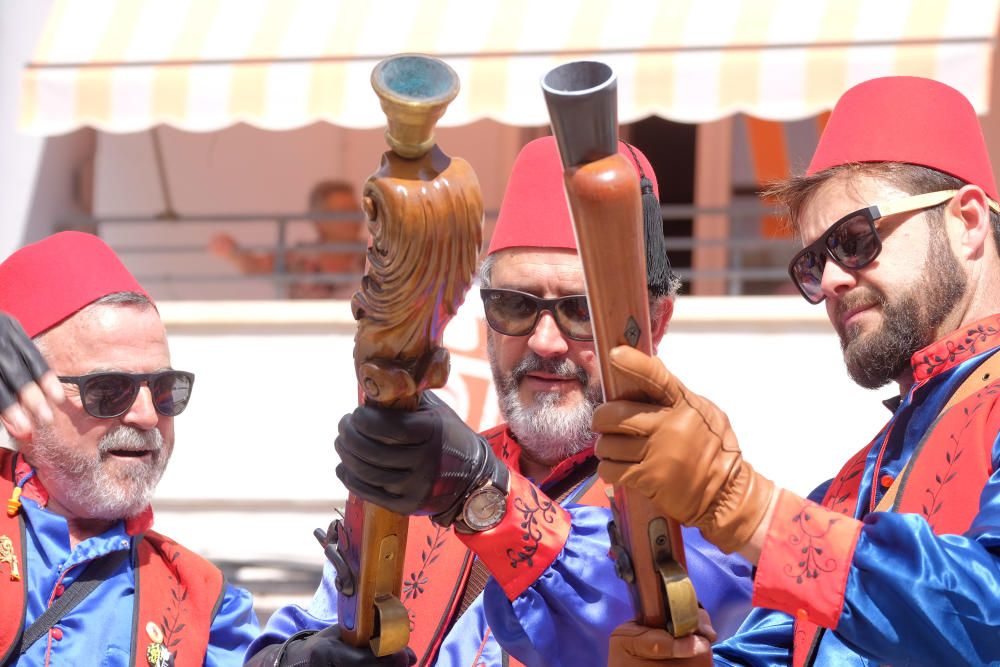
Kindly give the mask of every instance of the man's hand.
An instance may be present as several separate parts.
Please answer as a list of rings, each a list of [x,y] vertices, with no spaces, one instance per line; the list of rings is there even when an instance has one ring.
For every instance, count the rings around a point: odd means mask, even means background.
[[[502,488],[507,487],[508,473],[506,467],[494,455],[485,439],[470,429],[450,408],[429,392],[424,392],[418,410],[411,412],[363,405],[341,419],[335,447],[342,461],[335,472],[351,491],[366,500],[397,513],[430,515],[438,525],[450,526],[468,494],[486,480],[491,479]]]
[[[259,652],[247,660],[245,667],[408,667],[416,663],[416,656],[410,648],[381,658],[375,656],[366,648],[355,648],[343,642],[340,638],[339,626],[334,625],[317,632],[305,632],[294,635],[281,646],[270,646]]]
[[[223,233],[218,233],[211,238],[208,245],[209,251],[214,255],[223,258],[229,258],[235,255],[238,250],[238,244],[231,235]]]
[[[655,667],[660,664],[664,667],[711,667],[713,663],[711,645],[717,636],[705,609],[699,609],[699,620],[697,633],[681,638],[675,638],[665,630],[645,627],[629,621],[615,629],[610,637],[609,654],[609,663],[618,667]],[[669,666],[661,664],[669,662]]]
[[[28,337],[17,320],[0,311],[0,422],[14,439],[27,440],[33,433],[36,426],[51,424],[53,416],[49,401],[60,403],[65,400],[64,391],[56,375],[49,368],[37,347]]]
[[[595,411],[593,429],[601,435],[596,445],[596,452],[601,461],[598,472],[607,483],[633,488],[649,498],[660,511],[681,523],[699,528],[705,538],[727,553],[736,551],[748,543],[768,510],[774,486],[771,481],[758,474],[744,460],[727,416],[711,402],[693,393],[667,371],[660,360],[624,345],[611,350],[609,360],[613,371],[629,378],[641,388],[652,403],[613,401],[600,407]]]

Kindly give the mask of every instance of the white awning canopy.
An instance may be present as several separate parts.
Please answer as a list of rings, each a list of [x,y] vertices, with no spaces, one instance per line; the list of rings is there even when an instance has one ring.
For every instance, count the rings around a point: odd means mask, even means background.
[[[371,128],[386,123],[368,79],[372,68],[382,57],[403,52],[427,53],[443,58],[458,72],[463,88],[439,124],[460,125],[486,118],[517,126],[541,126],[549,123],[538,81],[551,67],[571,60],[596,59],[608,63],[619,75],[619,120],[624,123],[655,115],[683,122],[710,121],[739,111],[774,120],[802,118],[830,108],[845,89],[862,80],[890,74],[921,75],[941,80],[963,91],[980,114],[988,110],[992,52],[1000,0],[649,0],[624,3],[607,0],[566,0],[555,2],[503,0],[56,0],[32,61],[24,68],[21,126],[28,133],[51,135],[89,126],[112,132],[134,132],[164,123],[193,132],[215,130],[240,122],[276,131],[322,121],[348,127]]]

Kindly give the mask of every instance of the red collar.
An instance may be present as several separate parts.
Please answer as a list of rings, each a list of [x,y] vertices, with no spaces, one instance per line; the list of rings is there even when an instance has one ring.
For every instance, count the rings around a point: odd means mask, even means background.
[[[564,478],[575,468],[586,460],[594,455],[594,449],[592,445],[584,450],[562,461],[551,469],[547,478],[539,483],[536,481],[539,487],[545,487]],[[521,446],[515,439],[509,428],[505,426],[503,434],[503,441],[499,452],[505,464],[514,471],[520,473],[520,460],[523,451]]]
[[[47,506],[49,499],[49,494],[40,481],[37,474],[31,475],[33,468],[21,455],[17,453],[15,468],[15,484],[22,485],[22,496],[31,499],[43,507]],[[125,520],[125,528],[128,535],[137,535],[147,531],[153,526],[153,513],[151,505],[147,507],[137,515]],[[26,476],[28,479],[22,483]]]
[[[994,348],[1000,344],[1000,315],[993,315],[963,327],[953,332],[943,339],[932,344],[914,354],[911,358],[911,364],[915,381],[920,382],[946,371],[974,356]]]

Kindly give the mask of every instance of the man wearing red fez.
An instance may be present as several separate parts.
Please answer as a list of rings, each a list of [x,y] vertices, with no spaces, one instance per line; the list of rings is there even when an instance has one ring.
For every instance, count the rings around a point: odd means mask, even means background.
[[[0,421],[18,449],[0,449],[0,498],[6,499],[6,511],[0,510],[0,664],[43,665],[137,664],[159,666],[241,665],[244,650],[259,632],[249,592],[229,586],[216,566],[152,529],[151,497],[174,448],[173,419],[186,408],[195,376],[172,368],[163,324],[152,301],[108,246],[95,236],[65,231],[18,250],[0,265]]]
[[[336,446],[342,462],[336,473],[354,493],[397,512],[411,515],[402,596],[411,616],[411,648],[423,664],[456,667],[515,665],[607,665],[609,632],[634,614],[627,587],[615,574],[607,528],[610,517],[604,485],[597,480],[591,419],[602,395],[582,272],[563,184],[563,168],[552,136],[525,145],[515,163],[481,275],[481,292],[488,326],[488,351],[505,423],[478,435],[432,395],[414,414],[363,406],[341,420]],[[338,656],[336,575],[328,563],[324,580],[308,610],[293,606],[278,610],[251,651],[260,651],[249,665],[335,664],[341,667],[364,663],[323,659]],[[686,530],[688,571],[720,634],[729,635],[745,615],[749,605],[749,564],[741,557],[724,555],[693,530]],[[650,286],[653,332],[658,343],[667,328],[679,282],[665,265]],[[655,176],[644,155],[622,143],[619,150],[636,166],[636,177],[655,201]],[[310,637],[295,638],[294,632],[319,630]]]
[[[889,77],[864,82],[847,91],[836,105],[806,175],[775,186],[771,193],[785,204],[804,248],[792,258],[788,272],[802,295],[813,304],[823,303],[840,340],[848,373],[861,386],[874,389],[895,381],[899,393],[885,402],[892,415],[886,426],[829,481],[804,498],[776,486],[745,462],[725,414],[707,400],[692,393],[657,360],[623,348],[616,349],[614,364],[645,378],[663,407],[651,415],[646,404],[608,403],[594,413],[602,478],[644,492],[661,511],[700,532],[725,552],[739,551],[755,564],[754,610],[736,635],[714,648],[714,665],[1000,665],[1000,354],[1000,242],[996,184],[975,112],[963,95],[942,83],[916,77]],[[612,639],[638,649],[632,638],[639,632],[651,663],[668,657],[652,648],[658,632],[630,625]],[[713,656],[699,643],[699,654],[679,664],[713,665]],[[809,436],[787,450],[808,465]],[[815,424],[851,418],[831,406],[828,414],[817,413]],[[810,390],[808,364],[802,364],[802,382],[795,391]],[[813,387],[819,405],[824,388]]]

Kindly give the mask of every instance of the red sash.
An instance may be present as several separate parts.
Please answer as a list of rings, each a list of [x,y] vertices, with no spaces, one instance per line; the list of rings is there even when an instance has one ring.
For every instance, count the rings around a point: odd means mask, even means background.
[[[137,604],[135,608],[132,632],[131,664],[144,666],[166,664],[167,652],[174,657],[174,667],[198,667],[204,664],[211,624],[223,597],[224,585],[222,572],[208,561],[157,533],[151,531],[138,538],[138,566],[135,570]],[[5,602],[0,607],[0,665],[7,659],[24,627],[26,600],[27,563],[24,534],[25,526],[20,511],[10,517],[4,506],[0,515],[0,544],[9,539],[21,579],[15,580],[11,575],[11,562],[5,562],[0,553],[0,598]],[[15,457],[13,451],[0,449],[0,499],[10,498],[15,485]]]
[[[940,417],[924,436],[900,476],[875,510],[919,514],[926,519],[935,534],[959,534],[967,530],[978,510],[980,494],[992,473],[992,446],[1000,427],[1000,411],[993,409],[1000,386],[999,381],[970,388],[968,395],[944,409]],[[871,443],[851,458],[831,484],[821,505],[853,517],[859,505],[859,489]],[[804,618],[797,618],[794,623],[792,665],[798,667],[813,664],[823,633],[820,627]],[[973,378],[982,377],[985,364],[973,373]],[[1000,361],[1000,353],[990,359]],[[964,389],[964,385],[956,391],[956,397]]]
[[[401,598],[409,613],[411,634],[409,645],[418,657],[418,667],[432,664],[447,632],[455,618],[468,582],[475,555],[455,536],[453,530],[437,527],[426,517],[412,517],[409,524]],[[604,483],[591,483],[593,477],[573,493],[573,502],[608,507]],[[504,457],[505,426],[500,426],[483,433],[497,454]],[[511,657],[508,663],[513,667],[521,664]],[[482,638],[484,647],[488,638]]]

